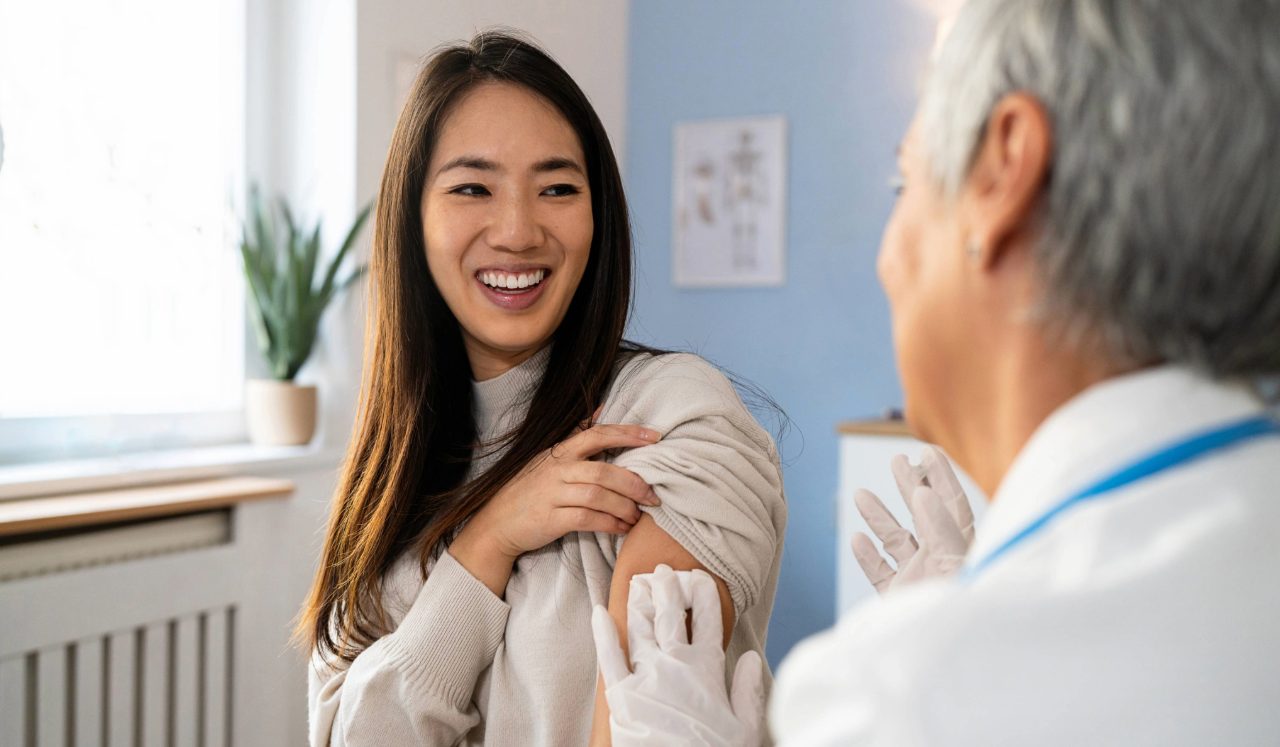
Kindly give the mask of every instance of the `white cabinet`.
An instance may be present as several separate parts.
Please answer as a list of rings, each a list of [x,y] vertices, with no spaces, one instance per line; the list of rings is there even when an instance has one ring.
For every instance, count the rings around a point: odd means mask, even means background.
[[[889,465],[891,458],[897,454],[905,454],[914,462],[918,461],[923,444],[910,436],[903,424],[892,421],[870,421],[840,425],[839,480],[837,504],[837,616],[875,594],[852,554],[850,540],[854,533],[861,531],[875,538],[857,510],[853,498],[856,489],[864,488],[876,494],[904,527],[911,529],[913,525],[905,504],[896,487]],[[956,472],[970,500],[976,521],[980,522],[986,503],[985,496],[957,466]]]

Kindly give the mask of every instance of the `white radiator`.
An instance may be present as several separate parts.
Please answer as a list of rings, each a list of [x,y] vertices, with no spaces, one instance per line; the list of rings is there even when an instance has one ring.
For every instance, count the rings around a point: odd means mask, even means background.
[[[0,582],[106,564],[224,544],[230,542],[230,515],[227,509],[178,517],[140,522],[57,537],[0,544]]]
[[[23,549],[11,542],[0,548],[0,680],[0,747],[306,747],[306,657],[289,643],[291,623],[305,597],[317,560],[318,543],[335,483],[332,465],[328,463],[280,474],[297,483],[295,499],[243,503],[233,508],[220,525],[206,518],[163,520],[145,530],[132,527],[59,538]]]
[[[236,608],[226,607],[73,641],[0,659],[0,747],[136,747],[228,747],[232,677],[232,645]]]

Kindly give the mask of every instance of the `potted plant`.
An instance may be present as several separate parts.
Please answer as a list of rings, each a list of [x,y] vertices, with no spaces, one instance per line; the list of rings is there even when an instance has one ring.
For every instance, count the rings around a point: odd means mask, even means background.
[[[323,312],[336,295],[366,273],[367,265],[356,266],[342,281],[337,276],[373,205],[366,206],[358,216],[331,262],[318,268],[320,249],[320,220],[311,230],[298,225],[285,199],[278,199],[278,211],[285,221],[284,237],[278,236],[275,216],[255,188],[250,193],[250,215],[244,227],[240,248],[251,301],[250,312],[259,345],[269,367],[272,379],[251,379],[246,382],[245,412],[250,440],[259,445],[297,445],[309,443],[314,434],[317,416],[317,387],[299,385],[292,381],[312,352]]]

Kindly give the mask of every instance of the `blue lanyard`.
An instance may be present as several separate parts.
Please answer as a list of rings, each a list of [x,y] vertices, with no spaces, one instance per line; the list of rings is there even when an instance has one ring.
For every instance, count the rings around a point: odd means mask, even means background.
[[[1280,423],[1269,417],[1261,416],[1246,419],[1184,439],[1147,456],[1074,494],[1058,504],[982,559],[964,568],[961,573],[961,583],[968,583],[987,567],[1016,546],[1041,530],[1054,519],[1076,505],[1165,471],[1249,440],[1270,435],[1280,436]]]

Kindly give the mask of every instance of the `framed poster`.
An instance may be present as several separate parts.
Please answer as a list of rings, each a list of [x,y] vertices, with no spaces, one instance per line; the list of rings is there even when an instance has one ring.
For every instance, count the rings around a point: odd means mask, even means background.
[[[787,130],[785,117],[770,116],[680,123],[675,126],[673,182],[673,283],[679,287],[777,286],[785,282],[786,193],[787,177]]]

